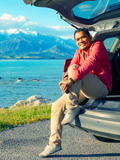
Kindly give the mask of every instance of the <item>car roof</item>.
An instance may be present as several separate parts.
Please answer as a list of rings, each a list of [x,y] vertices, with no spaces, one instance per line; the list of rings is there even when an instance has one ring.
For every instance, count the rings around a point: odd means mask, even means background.
[[[120,0],[78,0],[22,0],[27,4],[31,4],[37,7],[45,7],[53,9],[57,11],[60,15],[62,19],[76,25],[76,26],[88,28],[89,30],[94,31],[108,30],[109,29],[116,28],[120,27]]]

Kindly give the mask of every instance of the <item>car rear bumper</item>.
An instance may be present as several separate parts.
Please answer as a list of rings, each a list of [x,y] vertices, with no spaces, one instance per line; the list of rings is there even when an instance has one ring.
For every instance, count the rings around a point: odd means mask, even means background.
[[[114,111],[108,110],[110,109],[110,105],[109,107],[108,102],[107,100],[107,105],[109,108],[103,103],[101,104],[104,104],[104,109],[101,107],[100,109],[100,105],[98,108],[90,109],[91,108],[87,109],[82,108],[81,111],[81,112],[70,125],[70,126],[80,128],[78,129],[83,129],[85,131],[97,136],[99,136],[111,139],[120,140],[120,112],[114,109],[114,107],[113,106]],[[119,102],[117,102],[118,104],[119,106]]]

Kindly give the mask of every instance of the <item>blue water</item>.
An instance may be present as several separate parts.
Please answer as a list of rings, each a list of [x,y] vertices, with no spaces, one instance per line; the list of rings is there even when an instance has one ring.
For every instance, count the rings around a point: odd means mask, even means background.
[[[0,78],[1,76],[0,83],[0,108],[3,107],[9,107],[14,104],[19,100],[24,100],[28,98],[33,95],[40,95],[44,98],[54,101],[60,97],[61,95],[61,91],[58,84],[61,79],[62,79],[63,69],[64,60],[0,60]],[[23,79],[18,79],[18,78],[22,78]]]

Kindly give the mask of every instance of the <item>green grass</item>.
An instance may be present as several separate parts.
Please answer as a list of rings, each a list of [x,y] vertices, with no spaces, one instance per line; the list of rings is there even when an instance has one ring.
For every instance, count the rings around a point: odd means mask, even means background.
[[[28,124],[42,120],[45,120],[50,119],[51,106],[46,104],[43,104],[39,106],[33,106],[35,107],[29,106],[12,107],[11,108],[5,109],[6,108],[0,109],[0,131],[3,131],[5,129],[9,129],[9,128],[24,124]]]

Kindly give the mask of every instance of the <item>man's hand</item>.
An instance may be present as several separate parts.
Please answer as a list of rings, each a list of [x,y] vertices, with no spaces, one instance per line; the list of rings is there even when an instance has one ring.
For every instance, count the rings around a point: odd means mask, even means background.
[[[72,81],[67,79],[68,80],[64,80],[60,81],[59,85],[61,89],[65,92],[69,89],[68,88],[74,83]]]

